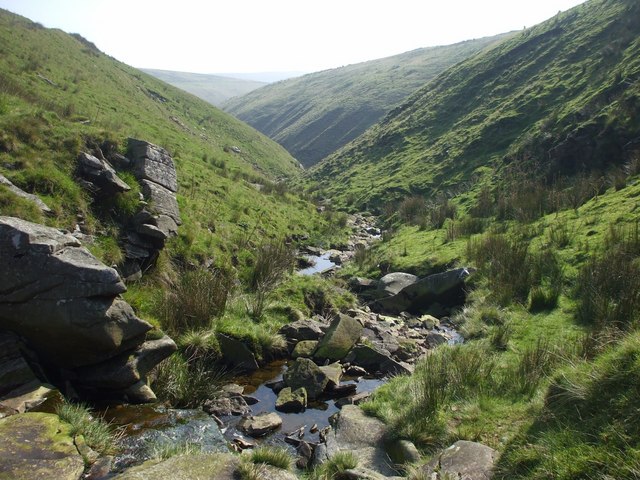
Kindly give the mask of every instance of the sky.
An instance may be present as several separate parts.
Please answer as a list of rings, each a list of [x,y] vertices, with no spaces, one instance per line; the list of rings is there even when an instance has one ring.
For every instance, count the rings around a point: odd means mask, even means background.
[[[257,0],[0,0],[0,7],[22,15],[47,27],[61,29],[69,33],[79,33],[97,45],[100,50],[131,66],[200,73],[313,72],[402,53],[417,48],[449,44],[529,27],[583,2],[582,0]]]

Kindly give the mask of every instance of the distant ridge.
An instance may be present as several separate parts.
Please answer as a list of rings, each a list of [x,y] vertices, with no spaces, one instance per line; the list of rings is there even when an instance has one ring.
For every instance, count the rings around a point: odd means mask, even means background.
[[[143,71],[161,80],[185,91],[191,93],[208,102],[216,106],[220,106],[226,101],[234,97],[243,95],[268,84],[265,82],[221,75],[205,74],[152,69],[140,69]]]
[[[311,166],[355,138],[380,119],[391,109],[448,67],[461,61],[480,50],[505,38],[505,34],[450,45],[418,49],[398,55],[323,71],[281,81],[232,99],[224,104],[224,109],[278,142],[306,167]]]

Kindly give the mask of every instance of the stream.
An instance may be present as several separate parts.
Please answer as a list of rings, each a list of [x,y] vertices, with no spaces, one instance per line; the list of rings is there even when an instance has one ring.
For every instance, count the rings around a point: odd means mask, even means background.
[[[229,414],[216,418],[199,409],[185,410],[167,408],[161,404],[141,405],[121,405],[108,408],[102,415],[104,419],[120,429],[122,436],[119,442],[121,451],[113,460],[113,471],[121,471],[158,455],[158,452],[186,444],[194,444],[205,452],[228,451],[231,446],[240,445],[244,448],[255,445],[264,444],[286,447],[295,455],[295,450],[286,440],[287,436],[304,429],[303,441],[313,444],[321,443],[321,432],[330,425],[330,417],[341,409],[340,398],[325,395],[309,402],[306,409],[299,413],[276,412],[275,405],[277,397],[274,384],[282,380],[288,361],[280,360],[264,366],[251,374],[235,376],[228,381],[242,388],[242,394],[250,406],[250,415],[275,412],[282,418],[282,425],[276,431],[259,438],[248,437],[238,426],[243,416]],[[451,344],[462,343],[462,336],[447,322],[432,324],[416,319],[417,324],[407,328],[404,317],[379,316],[366,309],[357,311],[366,317],[358,320],[365,326],[363,336],[375,339],[376,335],[397,335],[390,345],[406,336],[404,340],[419,339],[429,348],[444,342]],[[306,256],[311,266],[297,271],[302,275],[322,274],[332,271],[351,258],[357,245],[369,245],[379,237],[379,230],[363,222],[361,217],[355,220],[358,234],[344,251],[333,250],[321,251],[312,248]],[[355,392],[350,391],[348,395],[372,392],[389,379],[387,375],[379,373],[377,375],[363,374],[357,377],[343,375],[339,385],[355,385]],[[217,424],[222,421],[222,428]]]

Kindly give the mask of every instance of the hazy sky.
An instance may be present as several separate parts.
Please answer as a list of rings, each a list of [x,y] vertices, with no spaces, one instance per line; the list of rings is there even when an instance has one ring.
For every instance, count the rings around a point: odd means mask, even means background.
[[[55,27],[71,33],[80,33],[106,53],[132,66],[204,73],[290,71],[312,72],[396,54],[422,47],[448,44],[532,26],[585,0],[256,0],[0,0],[0,6],[50,27]]]

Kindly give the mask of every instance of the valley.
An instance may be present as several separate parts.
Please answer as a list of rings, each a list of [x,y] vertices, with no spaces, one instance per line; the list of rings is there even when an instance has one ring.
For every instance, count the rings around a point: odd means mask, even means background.
[[[224,106],[248,125],[199,98],[109,57],[84,37],[47,28],[4,10],[0,11],[0,427],[0,478],[123,479],[176,478],[318,480],[361,479],[630,479],[639,478],[640,292],[640,4],[634,0],[590,0],[534,26],[519,31],[310,74],[260,87]]]

